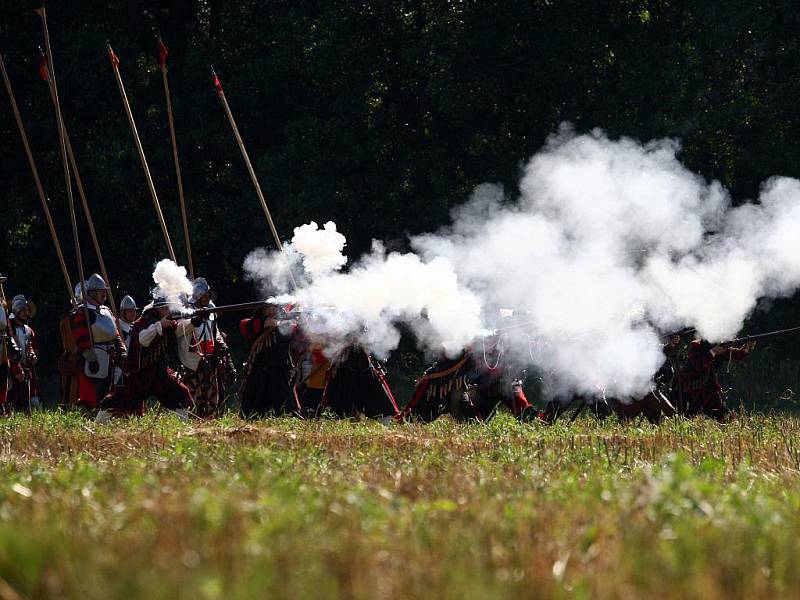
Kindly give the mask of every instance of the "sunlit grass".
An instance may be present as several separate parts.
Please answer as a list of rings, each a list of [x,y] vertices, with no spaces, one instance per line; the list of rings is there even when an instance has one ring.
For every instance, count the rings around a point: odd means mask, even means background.
[[[428,426],[406,425],[387,428],[375,422],[302,421],[286,418],[247,424],[231,414],[214,423],[183,423],[171,416],[151,413],[143,418],[100,426],[69,413],[46,413],[0,421],[0,598],[14,591],[22,596],[70,598],[432,597],[649,595],[695,597],[796,595],[800,579],[800,420],[789,418],[745,416],[723,428],[710,421],[670,421],[661,426],[626,427],[588,417],[550,427],[520,424],[503,414],[485,426],[441,420]]]

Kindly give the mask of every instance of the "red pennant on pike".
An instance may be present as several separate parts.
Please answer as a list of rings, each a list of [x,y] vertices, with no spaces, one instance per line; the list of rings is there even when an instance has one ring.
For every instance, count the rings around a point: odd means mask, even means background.
[[[120,63],[120,61],[109,44],[108,49],[108,55],[113,67],[117,69]]]
[[[222,94],[224,93],[222,87],[221,83],[215,71],[212,71],[213,78],[213,82],[214,86],[218,93]]]
[[[40,56],[38,68],[40,76],[43,81],[47,81],[49,78],[49,73],[47,60],[46,55],[42,51],[40,47]]]
[[[167,48],[159,37],[158,44],[158,52],[159,64],[162,68],[166,66],[167,58],[169,53]]]

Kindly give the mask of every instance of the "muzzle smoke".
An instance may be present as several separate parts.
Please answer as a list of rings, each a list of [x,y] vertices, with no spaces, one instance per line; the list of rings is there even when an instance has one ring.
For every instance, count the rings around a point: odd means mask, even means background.
[[[767,180],[757,201],[733,208],[728,192],[717,182],[709,182],[686,169],[677,158],[679,142],[667,138],[643,144],[631,139],[610,140],[601,130],[578,136],[566,125],[525,165],[518,198],[509,198],[498,185],[480,185],[467,203],[454,211],[451,224],[437,232],[411,238],[412,253],[389,253],[376,241],[371,252],[342,273],[344,239],[329,222],[321,231],[314,222],[297,229],[285,252],[302,275],[298,297],[305,306],[335,305],[341,309],[320,324],[336,336],[351,336],[383,355],[395,348],[399,339],[397,322],[411,326],[426,351],[454,353],[475,341],[483,329],[498,327],[497,307],[512,307],[527,326],[509,329],[502,342],[506,361],[538,366],[554,395],[577,393],[628,398],[644,394],[661,361],[660,336],[684,326],[694,326],[711,341],[733,337],[761,298],[791,295],[800,284],[800,181],[780,177]],[[284,257],[259,248],[245,260],[245,272],[267,292],[286,291]]]

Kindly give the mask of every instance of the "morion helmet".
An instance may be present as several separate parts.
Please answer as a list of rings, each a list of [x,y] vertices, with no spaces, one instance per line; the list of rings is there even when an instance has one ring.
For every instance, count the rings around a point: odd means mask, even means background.
[[[133,298],[129,295],[125,295],[122,299],[120,303],[120,310],[136,310],[137,306]]]
[[[90,276],[90,277],[85,284],[85,288],[87,292],[102,290],[107,290],[108,286],[102,277],[99,274],[95,273]]]
[[[192,283],[192,293],[190,299],[191,303],[195,303],[203,296],[211,293],[211,287],[205,278],[201,277],[197,277]]]

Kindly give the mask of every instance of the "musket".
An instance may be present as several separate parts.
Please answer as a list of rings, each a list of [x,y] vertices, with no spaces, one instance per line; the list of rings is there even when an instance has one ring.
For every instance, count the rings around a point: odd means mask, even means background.
[[[176,311],[170,314],[170,318],[175,319],[184,319],[199,316],[204,317],[211,314],[220,314],[232,312],[236,312],[259,309],[272,303],[265,300],[257,301],[242,303],[209,307],[183,311]]]
[[[197,316],[203,317],[213,314],[220,314],[234,312],[239,312],[258,309],[270,305],[275,305],[274,299],[263,300],[241,303],[194,309],[190,309],[183,311],[176,311],[170,314],[170,318],[174,320],[190,318]],[[282,309],[275,315],[276,320],[289,320],[305,315],[311,315],[335,310],[335,307],[319,307],[321,308],[302,309],[300,308],[288,311]]]
[[[748,342],[759,341],[800,333],[800,326],[758,334],[746,336],[722,342],[716,345],[726,347],[737,346],[748,343]]]
[[[682,337],[686,335],[692,334],[696,332],[696,327],[687,327],[686,328],[676,331],[668,333],[665,337],[669,338],[675,336]]]

